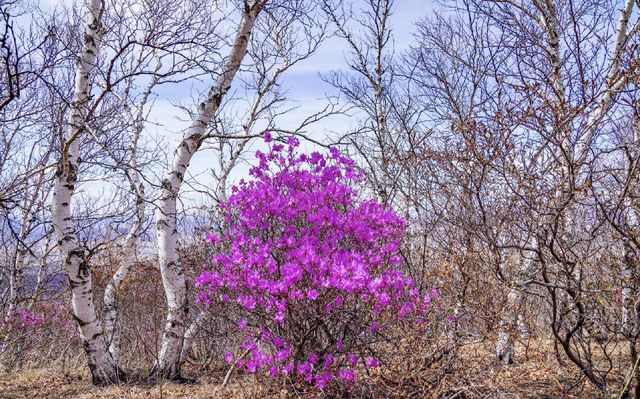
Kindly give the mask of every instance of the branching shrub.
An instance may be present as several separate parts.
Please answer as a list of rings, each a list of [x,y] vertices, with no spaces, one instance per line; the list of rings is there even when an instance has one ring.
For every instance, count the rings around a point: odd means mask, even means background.
[[[230,348],[224,359],[251,372],[263,371],[273,375],[301,379],[322,389],[332,380],[353,382],[360,371],[380,367],[374,344],[385,340],[385,332],[398,318],[423,323],[432,299],[440,294],[435,290],[420,294],[413,281],[397,268],[403,261],[398,250],[406,228],[403,219],[374,200],[359,200],[357,186],[363,182],[363,176],[351,160],[333,147],[327,155],[318,152],[297,154],[298,140],[290,136],[285,144],[271,144],[269,153],[255,152],[259,163],[249,171],[252,179],[233,187],[228,201],[222,205],[226,227],[221,235],[210,233],[207,237],[215,251],[211,267],[197,278],[196,284],[200,289],[199,299],[204,305],[223,304],[228,315],[237,315],[237,328],[244,338],[240,348]],[[271,136],[265,132],[265,141],[271,143]]]
[[[24,364],[27,359],[35,360],[40,356],[49,360],[50,355],[63,348],[51,344],[52,341],[61,344],[66,337],[72,337],[75,333],[75,325],[69,318],[69,309],[65,303],[55,298],[40,299],[31,306],[18,307],[5,316],[0,322],[0,364],[4,367],[10,369],[18,365]]]

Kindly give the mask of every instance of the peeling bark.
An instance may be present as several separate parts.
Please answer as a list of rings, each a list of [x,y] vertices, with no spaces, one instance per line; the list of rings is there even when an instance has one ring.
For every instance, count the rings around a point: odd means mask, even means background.
[[[62,149],[55,177],[51,210],[53,228],[64,264],[71,291],[73,315],[77,323],[81,339],[83,343],[93,383],[97,385],[107,385],[119,382],[123,375],[108,350],[101,323],[94,305],[91,272],[84,249],[78,241],[72,218],[71,202],[78,179],[77,174],[80,161],[80,142],[79,137],[83,132],[89,101],[89,77],[94,68],[103,32],[101,20],[104,10],[104,2],[99,0],[87,0],[85,4],[85,29],[84,38],[76,66],[75,76],[74,93],[70,108]]]
[[[265,0],[251,2],[245,1],[242,17],[231,52],[224,65],[222,74],[208,92],[207,97],[199,106],[196,119],[189,128],[176,149],[170,169],[161,184],[161,190],[156,215],[156,227],[159,263],[167,305],[167,315],[157,363],[153,371],[165,379],[181,380],[181,355],[185,337],[188,307],[186,297],[186,280],[178,252],[178,236],[176,224],[176,204],[178,195],[191,158],[200,147],[206,135],[206,129],[229,89],[247,51],[250,35],[257,17],[264,6]]]

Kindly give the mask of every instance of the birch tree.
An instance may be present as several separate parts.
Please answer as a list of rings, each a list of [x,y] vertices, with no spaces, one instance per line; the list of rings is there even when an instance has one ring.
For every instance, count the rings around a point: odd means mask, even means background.
[[[568,312],[554,321],[556,337],[566,351],[566,355],[595,384],[603,388],[606,383],[602,376],[592,372],[588,353],[573,349],[572,339],[583,340],[590,322],[579,311],[585,290],[585,271],[606,240],[589,212],[594,211],[593,199],[584,199],[583,194],[591,184],[590,174],[598,157],[605,152],[597,138],[606,133],[619,108],[619,94],[633,88],[630,84],[633,73],[627,62],[635,47],[637,23],[632,17],[635,3],[626,1],[616,5],[587,2],[533,2],[525,4],[510,1],[490,2],[461,1],[448,3],[454,7],[419,25],[421,43],[407,57],[407,74],[415,83],[413,92],[424,104],[434,121],[448,123],[436,127],[437,135],[447,139],[442,144],[453,148],[445,158],[457,160],[446,168],[452,170],[453,188],[435,195],[449,195],[469,186],[472,202],[455,197],[456,209],[469,209],[462,225],[451,224],[451,228],[468,230],[494,257],[488,256],[486,266],[493,265],[496,279],[508,289],[497,333],[496,356],[506,365],[514,361],[515,332],[524,332],[522,321],[527,322],[525,301],[529,290],[541,294],[540,287],[549,287],[548,296],[566,304],[549,312]],[[507,260],[514,251],[520,254],[521,263],[512,269]],[[585,33],[597,30],[612,32],[604,37]],[[448,220],[455,211],[448,210],[442,215]],[[456,180],[465,173],[472,179],[462,181]],[[458,139],[464,144],[458,150],[454,144]],[[596,320],[595,311],[586,317]],[[601,64],[586,60],[607,60]]]
[[[525,95],[523,99],[528,108],[525,112],[519,125],[540,135],[547,150],[551,151],[544,162],[551,161],[535,167],[553,170],[555,193],[547,205],[549,213],[543,219],[546,224],[532,234],[541,235],[541,230],[551,234],[543,242],[545,248],[551,250],[550,256],[566,270],[571,269],[576,282],[580,280],[581,266],[577,264],[586,254],[575,255],[569,248],[577,243],[575,212],[576,193],[586,184],[587,161],[593,149],[593,141],[616,103],[617,95],[628,85],[627,74],[621,72],[621,61],[628,49],[627,45],[637,32],[638,24],[629,18],[636,4],[632,1],[625,1],[614,9],[618,14],[618,22],[612,25],[614,34],[604,39],[582,34],[585,28],[607,20],[598,18],[614,11],[603,6],[584,2],[555,3],[534,1],[525,5],[514,2],[471,2],[466,4],[470,19],[485,17],[501,36],[504,46],[516,50],[513,65],[536,65],[531,72],[496,70],[505,90],[515,89]],[[503,329],[499,334],[501,338],[496,353],[507,364],[511,361],[512,344]],[[584,61],[597,54],[607,59],[607,64],[592,67]],[[528,282],[533,275],[535,263],[528,262],[523,265],[522,273]],[[521,296],[515,296],[512,309],[520,308]],[[579,52],[573,54],[566,50],[569,46],[579,48]],[[523,43],[531,43],[531,53],[524,50]],[[592,374],[590,378],[597,385],[602,382]],[[543,109],[547,109],[545,117],[537,111]],[[564,248],[562,256],[555,248]],[[515,99],[522,96],[515,93]]]
[[[231,49],[221,68],[219,77],[208,92],[205,100],[199,104],[196,119],[185,133],[174,154],[169,170],[161,184],[161,192],[157,204],[156,221],[159,264],[167,303],[167,316],[157,361],[155,368],[157,373],[167,379],[182,379],[180,357],[183,345],[188,307],[186,293],[186,281],[184,271],[178,253],[178,233],[176,225],[178,195],[190,161],[194,153],[199,149],[206,137],[207,127],[226,94],[229,90],[246,54],[250,36],[256,19],[266,4],[266,0],[245,0],[242,5],[241,18]]]
[[[148,176],[160,163],[154,160],[163,151],[159,148],[150,148],[146,145],[149,112],[153,109],[157,91],[160,86],[176,85],[204,74],[209,63],[209,53],[219,40],[212,32],[219,20],[202,9],[210,10],[204,2],[185,4],[163,1],[138,5],[122,0],[111,12],[108,20],[113,27],[103,44],[105,56],[99,67],[99,77],[96,82],[109,102],[103,126],[96,126],[96,131],[91,133],[97,142],[101,141],[98,135],[105,135],[108,139],[101,145],[113,168],[119,171],[126,184],[117,188],[130,199],[126,201],[134,211],[124,213],[129,215],[129,227],[120,240],[123,251],[122,261],[115,269],[105,289],[103,300],[105,316],[105,329],[110,352],[117,362],[119,358],[122,322],[119,300],[122,284],[127,278],[134,263],[141,258],[138,254],[138,244],[144,228],[147,215],[148,191],[145,187],[145,181],[151,180]],[[120,130],[127,133],[122,137],[115,132]]]
[[[42,77],[49,75],[52,64],[65,63],[65,57],[51,27],[55,17],[39,15],[32,4],[20,1],[11,1],[0,4],[0,30],[5,30],[0,42],[3,60],[0,64],[0,127],[0,281],[2,288],[0,299],[3,330],[1,339],[4,344],[0,352],[2,364],[10,367],[28,352],[23,335],[15,329],[20,314],[29,313],[34,306],[40,304],[44,291],[44,282],[60,271],[56,264],[52,265],[51,226],[47,206],[52,187],[56,140],[66,107],[55,91]],[[29,23],[19,23],[26,13],[35,12]]]
[[[85,349],[93,383],[97,385],[106,385],[118,382],[124,376],[109,352],[103,331],[103,327],[94,304],[91,272],[84,249],[78,241],[72,219],[72,199],[78,179],[78,171],[80,160],[80,137],[86,129],[85,123],[89,106],[90,83],[104,32],[102,22],[104,11],[104,1],[92,0],[85,2],[84,33],[81,51],[76,65],[75,76],[74,93],[66,125],[66,130],[56,173],[51,206],[52,221],[58,244],[64,263],[71,290],[73,311]]]
[[[400,139],[394,130],[393,111],[394,101],[395,81],[398,77],[394,69],[395,65],[391,19],[395,2],[387,0],[382,1],[376,0],[367,1],[362,8],[355,11],[351,8],[353,4],[326,0],[322,3],[324,11],[335,28],[337,36],[345,42],[349,50],[348,70],[328,73],[323,78],[338,89],[344,100],[360,120],[356,131],[348,134],[341,140],[350,144],[366,162],[371,185],[384,203],[391,203],[398,187],[398,162],[393,162]]]
[[[241,96],[230,97],[217,109],[207,130],[208,142],[204,143],[199,151],[213,153],[218,164],[210,169],[214,182],[214,187],[210,187],[194,178],[183,182],[191,189],[206,196],[208,200],[203,211],[216,230],[223,226],[222,215],[209,209],[226,202],[232,174],[242,162],[253,141],[265,131],[270,131],[275,135],[279,133],[305,136],[310,126],[337,112],[333,104],[329,104],[317,112],[308,115],[294,127],[284,127],[279,124],[281,117],[292,111],[287,94],[281,87],[287,72],[311,57],[318,49],[328,36],[327,22],[307,0],[296,0],[288,3],[284,13],[277,7],[263,11],[262,17],[256,20],[247,49],[246,60],[247,67],[242,76],[243,88]],[[207,322],[207,311],[199,310],[196,316],[190,318],[181,353],[181,361],[185,360],[193,340],[199,338],[200,327]]]

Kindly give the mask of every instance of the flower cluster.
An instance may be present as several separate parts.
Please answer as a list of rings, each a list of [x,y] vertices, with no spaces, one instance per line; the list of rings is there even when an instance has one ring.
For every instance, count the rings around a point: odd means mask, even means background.
[[[71,322],[68,317],[68,309],[65,302],[56,301],[54,298],[47,298],[34,304],[30,307],[20,307],[10,310],[0,321],[0,354],[2,354],[11,348],[15,351],[16,350],[28,349],[41,340],[45,334],[52,332],[63,331],[66,333],[72,333],[75,328],[75,323]]]
[[[37,303],[30,307],[19,307],[12,310],[0,322],[0,330],[8,329],[26,331],[35,331],[41,328],[67,329],[74,324],[68,321],[68,310],[64,302],[57,301],[53,299],[48,299]]]
[[[240,347],[226,353],[225,360],[252,372],[264,370],[274,376],[287,375],[300,378],[322,389],[332,380],[355,381],[359,368],[376,368],[381,364],[371,346],[382,338],[382,330],[395,318],[411,318],[421,323],[433,298],[439,295],[436,289],[421,295],[413,280],[397,268],[403,261],[398,250],[406,228],[403,219],[374,200],[359,200],[355,187],[363,182],[363,175],[351,159],[332,147],[329,153],[297,154],[298,140],[290,136],[284,144],[271,144],[269,153],[256,152],[258,164],[250,170],[251,181],[241,180],[222,207],[226,226],[221,234],[208,233],[206,239],[216,252],[209,268],[197,278],[196,285],[200,287],[199,300],[206,305],[221,303],[230,309],[226,314],[237,315],[237,328],[244,338]],[[272,137],[267,133],[264,138],[269,143]]]
[[[18,328],[22,329],[38,327],[44,323],[44,315],[33,312],[27,308],[19,308],[15,309],[8,314],[5,320],[6,323],[10,323],[14,328]]]

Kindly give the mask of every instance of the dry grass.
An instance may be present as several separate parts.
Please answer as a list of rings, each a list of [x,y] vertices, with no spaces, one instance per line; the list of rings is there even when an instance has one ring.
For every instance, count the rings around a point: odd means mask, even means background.
[[[502,368],[494,362],[491,342],[474,343],[463,346],[456,361],[449,372],[434,382],[433,370],[411,375],[400,375],[387,372],[382,375],[372,376],[370,380],[364,382],[371,388],[368,397],[409,397],[430,399],[521,398],[551,399],[556,398],[577,399],[602,398],[603,395],[584,382],[577,371],[567,365],[560,365],[549,353],[549,342],[534,341],[527,347],[520,345],[517,352],[518,364]],[[152,384],[143,380],[125,385],[103,388],[92,386],[87,372],[82,370],[64,373],[54,369],[32,369],[20,372],[0,374],[0,399],[77,398],[81,399],[104,398],[191,398],[195,399],[214,398],[244,399],[253,398],[275,398],[334,397],[335,394],[325,395],[314,393],[295,393],[274,380],[258,381],[253,375],[237,376],[228,387],[220,387],[223,372],[199,377],[200,384],[184,385],[172,383]]]
[[[19,373],[6,373],[0,374],[0,399],[39,399],[62,398],[92,399],[97,398],[129,398],[133,399],[152,398],[191,398],[195,399],[216,398],[224,399],[229,398],[239,399],[264,397],[268,393],[270,398],[280,396],[266,392],[257,384],[247,384],[248,381],[237,381],[224,388],[220,386],[219,381],[212,381],[202,380],[199,384],[191,385],[171,383],[153,383],[137,382],[109,387],[95,387],[91,385],[89,375],[83,371],[64,374],[49,369],[26,370]]]

